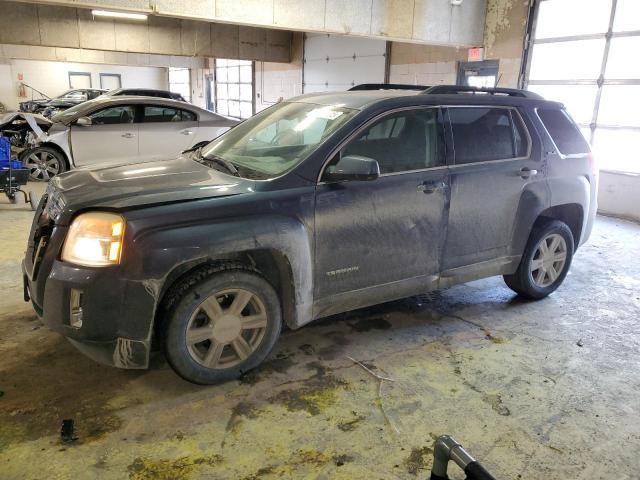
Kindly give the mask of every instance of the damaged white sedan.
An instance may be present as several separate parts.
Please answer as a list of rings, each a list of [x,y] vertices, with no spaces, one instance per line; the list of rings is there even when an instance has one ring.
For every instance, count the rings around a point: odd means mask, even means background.
[[[123,96],[95,99],[78,105],[56,115],[49,120],[39,115],[18,112],[6,115],[0,122],[0,132],[12,138],[12,143],[17,149],[24,148],[18,157],[30,171],[31,180],[45,180],[72,168],[103,163],[122,164],[175,158],[181,152],[200,142],[214,139],[239,122],[234,119],[225,117],[183,102],[160,98]]]

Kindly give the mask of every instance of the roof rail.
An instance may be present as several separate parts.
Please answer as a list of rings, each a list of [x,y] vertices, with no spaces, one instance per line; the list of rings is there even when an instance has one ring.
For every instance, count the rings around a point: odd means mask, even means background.
[[[389,90],[393,89],[400,90],[415,90],[422,91],[426,90],[430,88],[429,86],[419,85],[402,84],[382,83],[367,83],[363,84],[356,85],[349,89],[349,91],[381,90]]]
[[[524,90],[508,88],[483,88],[469,86],[449,85],[438,85],[427,89],[422,92],[424,94],[458,94],[463,93],[478,94],[501,95],[516,97],[535,99],[539,100],[543,100],[543,97],[533,92]]]

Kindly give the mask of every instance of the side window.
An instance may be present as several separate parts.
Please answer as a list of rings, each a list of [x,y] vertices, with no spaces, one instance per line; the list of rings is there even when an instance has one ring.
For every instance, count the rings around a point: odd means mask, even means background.
[[[439,119],[439,110],[434,107],[424,109],[413,109],[392,114],[377,121],[351,142],[342,151],[342,155],[358,155],[372,158],[378,161],[381,174],[417,170],[444,165],[443,150],[441,144],[441,123]]]
[[[175,122],[186,121],[196,121],[196,115],[192,112],[187,111],[171,107],[159,106],[145,106],[144,108],[143,123]]]
[[[122,105],[105,108],[89,115],[93,125],[120,124],[133,123],[135,118],[135,110],[134,106]]]
[[[79,90],[76,90],[68,92],[61,98],[65,99],[72,100],[80,100],[87,99],[87,95],[85,91]]]
[[[564,110],[556,109],[543,109],[537,110],[539,116],[561,154],[567,155],[576,154],[583,154],[591,152],[589,146],[578,128]]]
[[[455,163],[460,164],[515,158],[525,156],[529,146],[525,128],[517,114],[513,115],[511,109],[505,108],[477,107],[449,107],[449,114],[454,141]]]
[[[197,115],[193,112],[185,110],[180,110],[181,116],[183,121],[197,121]]]

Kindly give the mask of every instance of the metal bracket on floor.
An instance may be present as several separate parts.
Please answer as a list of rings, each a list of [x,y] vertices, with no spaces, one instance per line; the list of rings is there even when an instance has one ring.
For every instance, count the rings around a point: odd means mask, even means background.
[[[449,480],[447,473],[448,464],[450,460],[457,464],[466,473],[466,480],[496,480],[496,478],[490,473],[477,461],[452,437],[447,435],[443,435],[436,439],[434,447],[434,460],[430,480]]]

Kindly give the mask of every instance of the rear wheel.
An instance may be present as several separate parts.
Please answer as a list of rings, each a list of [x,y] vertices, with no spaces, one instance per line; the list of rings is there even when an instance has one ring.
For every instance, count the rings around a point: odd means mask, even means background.
[[[235,378],[259,365],[272,350],[281,330],[281,310],[277,294],[271,285],[255,273],[241,270],[230,270],[216,273],[199,281],[186,289],[169,314],[164,332],[165,352],[170,365],[180,376],[194,383],[211,384]]]
[[[517,271],[511,275],[505,275],[504,279],[507,286],[525,298],[534,299],[542,299],[557,289],[563,281],[567,274],[570,266],[574,250],[574,240],[571,230],[564,222],[553,220],[536,227],[532,232]]]
[[[24,165],[29,171],[30,179],[38,181],[47,181],[52,177],[66,170],[66,164],[63,155],[52,147],[35,147],[27,151],[21,155],[21,159]]]

